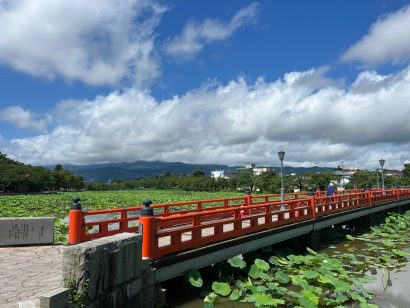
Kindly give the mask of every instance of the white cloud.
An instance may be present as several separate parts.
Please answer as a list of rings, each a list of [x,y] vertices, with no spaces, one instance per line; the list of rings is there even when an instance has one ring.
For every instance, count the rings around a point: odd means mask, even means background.
[[[410,6],[407,6],[398,11],[382,17],[370,27],[369,33],[363,37],[346,51],[342,56],[342,61],[359,61],[368,66],[373,66],[385,63],[386,62],[399,63],[410,60]]]
[[[154,44],[153,31],[165,9],[153,1],[123,0],[58,0],[18,0],[12,1],[0,0],[0,62],[20,71],[34,75],[49,78],[63,77],[68,80],[80,80],[90,85],[116,84],[124,79],[131,80],[134,84],[139,85],[150,80],[159,74],[159,65],[154,53]]]
[[[191,59],[195,57],[204,47],[207,44],[214,42],[226,40],[230,37],[240,28],[255,22],[259,9],[258,3],[254,2],[238,11],[229,22],[225,22],[214,19],[207,19],[201,22],[191,21],[187,23],[182,31],[181,35],[175,37],[169,40],[165,45],[165,52],[173,57],[184,60]]]
[[[375,167],[382,156],[387,160],[386,167],[398,167],[407,159],[410,148],[410,106],[407,101],[410,96],[410,67],[390,76],[382,76],[372,72],[363,72],[348,89],[340,88],[323,76],[319,78],[318,71],[314,69],[304,72],[291,72],[275,82],[267,82],[261,79],[250,85],[242,77],[225,85],[200,88],[168,100],[158,101],[148,94],[135,89],[130,89],[123,92],[113,92],[107,96],[101,96],[92,101],[65,101],[56,107],[56,117],[62,121],[51,133],[29,138],[10,140],[6,153],[15,158],[29,163],[76,163],[81,164],[114,161],[155,160],[234,164],[253,162],[260,164],[278,164],[277,151],[283,148],[286,152],[286,162],[295,165],[337,165],[342,160],[353,165]],[[317,80],[321,81],[322,86],[318,88]]]
[[[51,115],[39,116],[34,114],[27,110],[26,110],[19,106],[10,106],[0,110],[0,122],[6,122],[11,124],[18,128],[36,132],[46,132],[48,126],[52,119]]]

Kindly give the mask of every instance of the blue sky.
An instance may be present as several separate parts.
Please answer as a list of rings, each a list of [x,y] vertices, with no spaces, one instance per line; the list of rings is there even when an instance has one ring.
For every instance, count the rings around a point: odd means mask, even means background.
[[[386,158],[386,167],[401,168],[409,159],[410,139],[408,119],[410,115],[410,1],[173,1],[87,1],[17,0],[12,2],[0,0],[0,26],[3,34],[0,39],[0,151],[16,159],[33,164],[71,163],[80,164],[142,160],[157,160],[205,163],[242,164],[252,162],[265,165],[277,165],[277,151],[286,150],[286,164],[304,166],[314,165],[334,166],[343,161],[349,166],[376,168],[378,159]]]

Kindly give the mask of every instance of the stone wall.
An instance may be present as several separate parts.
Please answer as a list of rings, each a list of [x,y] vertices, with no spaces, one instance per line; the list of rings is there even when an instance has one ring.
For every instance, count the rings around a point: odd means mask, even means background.
[[[99,239],[65,248],[63,254],[63,272],[64,286],[70,290],[70,296],[75,297],[76,301],[89,308],[100,307],[165,307],[165,292],[156,285],[155,269],[149,267],[149,261],[141,258],[141,243],[142,239],[140,235],[128,233],[122,233],[113,236]]]

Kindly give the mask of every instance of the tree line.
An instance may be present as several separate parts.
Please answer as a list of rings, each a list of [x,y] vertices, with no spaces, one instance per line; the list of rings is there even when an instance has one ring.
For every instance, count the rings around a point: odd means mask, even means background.
[[[57,164],[53,170],[50,170],[44,167],[27,165],[11,159],[7,157],[7,155],[0,152],[0,193],[32,193],[48,191],[58,191],[77,190],[83,188],[84,186],[83,178],[75,175],[73,172],[63,168],[60,164]]]
[[[109,183],[86,183],[86,190],[108,190],[143,189],[180,189],[190,191],[227,191],[244,190],[249,188],[253,191],[264,193],[279,193],[281,185],[280,174],[271,170],[255,176],[251,170],[246,170],[241,172],[231,179],[221,178],[212,178],[208,176],[201,170],[196,170],[191,175],[175,174],[168,172],[161,176],[154,176],[150,178],[141,177],[132,181],[113,181]],[[331,172],[326,173],[311,173],[291,175],[287,174],[284,175],[284,184],[286,192],[293,192],[295,188],[301,191],[316,190],[316,189],[325,190],[330,182],[338,182],[339,178]],[[372,187],[377,188],[377,173],[369,171],[358,171],[351,177],[350,182],[345,188],[347,189]],[[401,177],[385,176],[385,187],[410,186],[410,163],[405,168]],[[379,172],[379,183],[378,187],[381,187],[381,177]]]
[[[252,170],[246,170],[239,172],[234,178],[212,178],[205,175],[204,171],[200,170],[196,170],[191,175],[175,174],[168,172],[161,176],[154,176],[150,178],[141,177],[131,181],[114,181],[107,183],[97,182],[84,184],[87,190],[115,190],[138,189],[177,189],[189,191],[233,191],[251,189],[251,191],[265,193],[279,193],[281,186],[281,179],[279,174],[271,170],[264,172],[257,176],[253,174]],[[308,173],[301,175],[284,175],[284,184],[286,192],[293,192],[294,188],[301,190],[316,189],[324,190],[332,180],[336,180],[336,176],[331,173]]]
[[[131,181],[96,182],[84,183],[82,177],[77,176],[71,171],[65,169],[59,164],[52,170],[41,167],[35,167],[18,162],[8,158],[5,154],[0,153],[0,193],[27,193],[49,191],[65,191],[83,189],[99,191],[104,190],[149,189],[177,189],[191,191],[228,191],[245,190],[249,188],[253,191],[264,193],[280,193],[281,179],[279,174],[272,170],[267,171],[257,176],[253,174],[252,170],[244,170],[231,179],[223,178],[213,178],[206,176],[204,171],[196,170],[189,175],[166,172],[162,175],[149,178],[141,177]],[[310,173],[291,175],[285,173],[284,178],[285,192],[293,192],[295,188],[304,191],[320,189],[324,191],[331,181],[337,183],[340,179],[332,173]],[[379,171],[358,171],[351,176],[350,181],[345,188],[347,189],[373,187],[381,187],[381,176]],[[410,164],[404,164],[403,176],[395,177],[386,175],[384,179],[385,187],[410,186]]]

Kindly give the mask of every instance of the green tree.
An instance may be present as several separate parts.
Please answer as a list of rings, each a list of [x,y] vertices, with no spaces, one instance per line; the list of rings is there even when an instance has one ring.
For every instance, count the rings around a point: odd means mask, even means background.
[[[269,170],[265,172],[263,172],[259,175],[255,177],[254,183],[256,188],[261,190],[259,191],[263,192],[272,192],[274,189],[274,183],[275,177],[277,177],[275,172],[273,170]]]
[[[403,177],[408,178],[410,179],[410,164],[404,164],[404,168],[402,172],[403,172]]]
[[[308,186],[314,187],[314,188],[322,190],[326,190],[327,187],[331,181],[335,181],[337,178],[334,174],[330,173],[311,173],[308,182]]]
[[[296,174],[289,179],[290,185],[302,191],[306,188],[307,190],[307,181],[305,177],[301,174]]]
[[[363,171],[358,171],[353,174],[350,179],[350,183],[348,184],[347,188],[352,188],[357,187],[363,189],[369,186],[375,187],[377,183],[377,172],[372,172],[365,170]],[[381,178],[379,184],[381,187]]]
[[[234,179],[237,186],[243,189],[247,188],[249,187],[253,192],[253,189],[255,181],[255,177],[253,174],[253,170],[249,169],[250,170],[244,170],[238,173],[240,174],[236,175]]]
[[[202,170],[195,170],[192,172],[192,176],[196,177],[205,176],[205,172]]]

